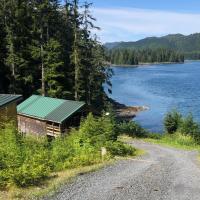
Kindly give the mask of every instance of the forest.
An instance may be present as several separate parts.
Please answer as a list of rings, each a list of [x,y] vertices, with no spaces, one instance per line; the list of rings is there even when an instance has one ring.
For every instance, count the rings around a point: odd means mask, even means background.
[[[113,63],[111,64],[121,65],[125,64],[126,65],[136,65],[142,63],[154,63],[171,62],[180,63],[184,62],[184,55],[180,53],[173,50],[161,48],[155,49],[136,49],[138,50],[127,48],[121,48],[115,49],[107,50],[107,56],[108,62]]]
[[[176,34],[171,34],[161,37],[149,37],[133,42],[118,42],[106,43],[105,46],[106,48],[111,49],[127,48],[132,49],[154,49],[154,50],[159,48],[170,49],[180,52],[184,54],[185,58],[191,60],[195,59],[199,59],[200,55],[200,33],[196,33],[188,35]]]
[[[85,2],[80,4],[78,0],[67,0],[64,5],[58,0],[45,0],[41,1],[35,0],[2,0],[0,6],[0,85],[0,93],[6,93],[23,94],[24,98],[28,97],[32,94],[40,94],[51,97],[72,99],[85,101],[89,105],[99,106],[105,100],[106,96],[103,89],[103,83],[111,85],[109,80],[112,74],[111,70],[105,63],[105,52],[103,47],[98,40],[96,35],[92,34],[92,30],[100,28],[95,26],[95,18],[91,15],[90,8],[92,4]]]

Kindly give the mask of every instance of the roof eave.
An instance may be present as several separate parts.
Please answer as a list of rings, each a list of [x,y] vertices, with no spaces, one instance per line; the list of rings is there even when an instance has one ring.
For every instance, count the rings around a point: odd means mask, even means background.
[[[14,102],[17,102],[23,99],[23,96],[21,95],[17,95],[15,96],[19,96],[14,99],[2,105],[0,105],[0,108],[4,107]]]

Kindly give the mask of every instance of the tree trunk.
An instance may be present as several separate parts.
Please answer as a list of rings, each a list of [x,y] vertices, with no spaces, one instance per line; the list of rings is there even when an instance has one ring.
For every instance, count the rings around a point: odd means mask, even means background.
[[[42,95],[45,96],[46,96],[46,92],[45,77],[45,70],[43,58],[44,53],[43,44],[42,45],[43,41],[43,33],[42,32],[43,32],[41,28],[41,43],[40,49],[41,53],[41,65],[42,77],[42,81],[41,79],[42,83]]]
[[[78,61],[77,42],[77,16],[78,18],[77,14],[78,16],[77,11],[77,0],[75,0],[74,3],[74,58],[75,74],[75,100],[79,101],[78,89],[79,73],[78,75],[79,71]]]

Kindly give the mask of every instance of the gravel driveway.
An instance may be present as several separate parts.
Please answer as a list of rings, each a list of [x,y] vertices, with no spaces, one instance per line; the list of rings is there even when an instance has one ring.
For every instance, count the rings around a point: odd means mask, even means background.
[[[168,148],[139,141],[131,142],[135,147],[146,150],[149,154],[139,158],[119,161],[112,165],[104,168],[98,171],[80,176],[71,183],[65,186],[51,199],[54,200],[159,200],[163,199],[170,200],[200,200],[200,169],[196,161],[197,152],[191,151],[185,151]]]

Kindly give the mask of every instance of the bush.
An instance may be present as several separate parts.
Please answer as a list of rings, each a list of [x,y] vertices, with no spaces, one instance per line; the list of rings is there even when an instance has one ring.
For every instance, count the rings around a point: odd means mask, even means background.
[[[146,137],[148,134],[148,132],[138,124],[137,123],[133,121],[128,121],[130,122],[126,122],[120,123],[117,127],[119,135],[120,134],[126,134],[132,137]]]
[[[199,124],[196,124],[196,125],[195,129],[194,127],[191,134],[197,144],[200,144],[200,128]]]
[[[12,178],[14,183],[18,186],[24,187],[27,186],[34,185],[38,184],[50,175],[51,169],[51,164],[49,158],[49,151],[43,148],[39,148],[36,152],[32,151],[32,155],[31,157],[27,156],[23,163],[19,168],[15,170]]]
[[[197,132],[199,128],[198,125],[194,120],[192,114],[190,114],[185,118],[183,119],[181,124],[180,127],[180,131],[182,134],[189,135],[193,135]]]
[[[102,162],[101,152],[101,148],[105,146],[108,150],[108,153],[104,159],[108,159],[112,156],[119,155],[134,155],[135,149],[129,146],[119,142],[116,142],[117,138],[117,134],[115,131],[116,126],[115,121],[108,116],[104,116],[96,119],[92,114],[90,114],[86,119],[82,121],[79,130],[72,130],[70,134],[65,137],[55,139],[50,144],[45,138],[23,137],[19,134],[16,131],[12,126],[8,126],[4,129],[0,129],[0,188],[4,188],[12,184],[14,184],[20,187],[25,187],[39,184],[49,176],[51,172],[55,172],[60,170],[85,166]]]
[[[52,155],[51,160],[52,158],[52,163],[54,163],[54,168],[56,171],[68,168],[72,168],[77,167],[89,165],[101,162],[101,157],[100,150],[94,146],[90,143],[90,139],[83,134],[77,131],[73,130],[70,134],[69,136],[63,138],[59,138],[52,142]]]
[[[171,134],[177,132],[177,131],[181,133],[183,138],[184,138],[185,140],[184,135],[187,135],[193,138],[196,143],[196,144],[200,144],[200,125],[194,121],[192,114],[190,114],[186,117],[185,118],[180,115],[177,111],[173,111],[169,113],[168,113],[165,118],[164,122],[165,128],[167,133]],[[187,137],[186,139],[188,139]]]
[[[50,171],[49,167],[50,165],[48,161],[49,157],[49,153],[46,141],[42,139],[38,140],[34,138],[29,138],[31,137],[24,138],[18,134],[12,126],[8,125],[5,129],[0,129],[0,187],[5,187],[8,185],[13,183],[19,186],[27,186],[32,185],[37,183],[49,175]]]
[[[110,143],[112,142],[107,142],[106,145],[107,150],[112,154],[110,155],[125,156],[133,156],[135,153],[136,149],[132,147],[129,145],[127,145],[121,142],[116,142]]]
[[[155,139],[159,140],[160,139],[164,136],[163,135],[156,133],[149,133],[148,136],[148,138]]]
[[[164,123],[165,131],[170,134],[172,134],[176,132],[180,126],[180,125],[182,121],[182,117],[180,113],[179,114],[176,110],[172,110],[174,111],[167,113],[167,114],[164,119]]]
[[[98,146],[102,146],[107,141],[116,141],[117,139],[118,134],[115,131],[115,125],[113,121],[111,120],[109,116],[104,116],[100,118],[96,118],[91,114],[89,114],[87,118],[83,121],[82,122],[80,126],[79,132],[83,134],[87,138],[88,138],[91,145]]]
[[[0,170],[0,189],[4,188],[2,189],[6,188],[10,181],[10,177],[12,173],[8,170]]]

